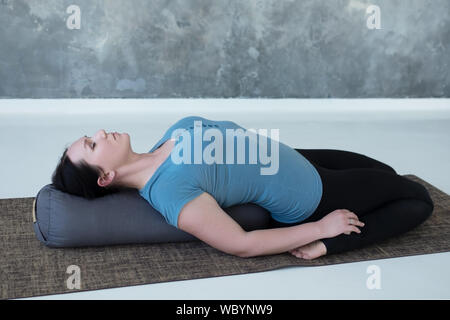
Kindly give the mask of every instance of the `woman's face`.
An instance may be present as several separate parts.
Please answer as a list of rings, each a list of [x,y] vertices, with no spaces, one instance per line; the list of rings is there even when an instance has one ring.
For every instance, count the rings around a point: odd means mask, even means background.
[[[102,129],[95,133],[92,137],[88,136],[84,136],[75,141],[68,149],[67,154],[72,162],[77,163],[83,159],[90,165],[96,165],[101,167],[105,173],[115,170],[127,161],[131,152],[130,139],[129,135],[126,133],[107,133]]]

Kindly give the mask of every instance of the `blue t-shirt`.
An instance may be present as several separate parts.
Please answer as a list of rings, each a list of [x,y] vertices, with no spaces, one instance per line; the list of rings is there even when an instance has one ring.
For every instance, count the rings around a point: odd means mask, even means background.
[[[278,159],[265,160],[259,155],[261,146],[266,149],[261,153],[269,158],[274,156],[271,147],[270,129],[261,137],[256,130],[254,135],[242,136],[245,140],[245,144],[239,144],[237,135],[227,140],[226,129],[246,131],[246,129],[231,121],[216,121],[197,116],[190,116],[181,119],[172,125],[149,152],[152,152],[170,138],[175,138],[175,145],[167,158],[157,169],[143,188],[138,193],[151,204],[154,209],[160,212],[168,223],[178,228],[178,216],[184,205],[204,192],[208,192],[222,208],[245,203],[254,203],[268,210],[274,220],[286,223],[300,222],[309,217],[318,206],[322,196],[322,182],[319,174],[313,165],[297,151],[278,140]],[[251,139],[258,153],[252,151],[253,163],[249,157],[250,143]],[[245,158],[239,163],[238,155],[242,155],[242,145],[245,150]],[[271,174],[262,174],[265,169],[272,166]],[[208,164],[212,158],[207,156],[217,157],[214,163]],[[234,139],[234,150],[230,142]],[[217,142],[215,150],[212,145]],[[190,142],[190,148],[182,149],[187,147]]]

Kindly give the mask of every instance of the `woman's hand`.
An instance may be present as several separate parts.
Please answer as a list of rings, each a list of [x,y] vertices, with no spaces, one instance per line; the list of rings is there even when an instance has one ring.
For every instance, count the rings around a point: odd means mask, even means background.
[[[354,213],[346,209],[337,209],[328,214],[318,221],[321,230],[324,238],[332,238],[337,236],[343,233],[348,235],[352,232],[362,233],[357,226],[365,226],[363,222],[359,221],[358,216]]]

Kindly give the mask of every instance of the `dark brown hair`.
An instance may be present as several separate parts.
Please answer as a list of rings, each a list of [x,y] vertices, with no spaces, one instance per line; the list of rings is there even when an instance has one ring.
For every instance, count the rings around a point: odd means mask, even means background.
[[[83,160],[76,164],[71,161],[67,155],[68,148],[66,148],[52,176],[52,184],[58,189],[64,192],[90,199],[101,197],[110,194],[118,192],[127,188],[119,186],[112,186],[102,187],[97,184],[98,177],[103,173],[102,167],[90,165]]]

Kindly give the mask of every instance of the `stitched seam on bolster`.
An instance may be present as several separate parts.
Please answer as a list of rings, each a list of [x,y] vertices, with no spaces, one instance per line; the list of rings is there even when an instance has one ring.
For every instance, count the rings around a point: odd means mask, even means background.
[[[50,238],[50,228],[51,216],[53,209],[52,211],[51,205],[52,201],[51,200],[52,196],[52,192],[50,189],[49,196],[49,208],[50,212],[48,216],[48,220],[47,235],[47,240],[51,239]]]
[[[37,220],[36,219],[35,204],[36,206],[36,196],[33,201],[32,208],[32,215],[33,223],[36,223]]]

